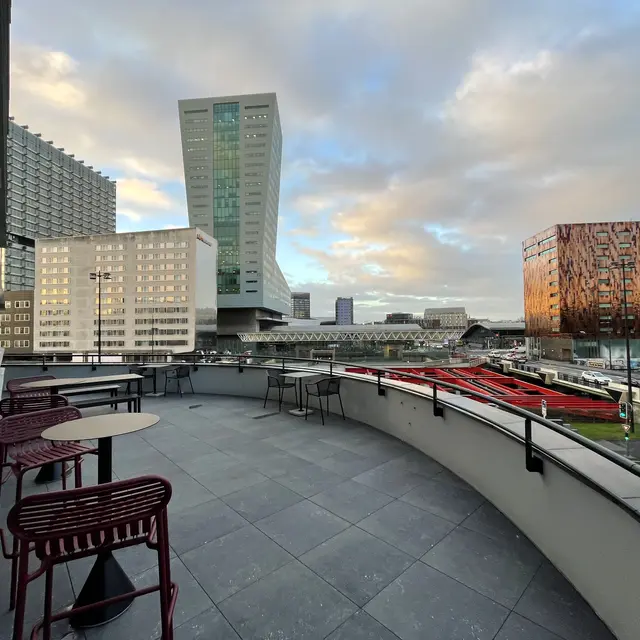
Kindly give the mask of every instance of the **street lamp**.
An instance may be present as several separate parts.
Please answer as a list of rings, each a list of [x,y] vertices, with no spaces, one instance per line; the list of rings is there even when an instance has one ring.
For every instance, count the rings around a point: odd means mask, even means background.
[[[623,302],[624,312],[623,312],[625,335],[627,370],[627,386],[629,409],[629,418],[630,432],[635,433],[632,387],[631,366],[630,343],[628,321],[628,311],[626,287],[626,272],[635,270],[635,261],[627,259],[622,259],[609,264],[609,269],[620,269],[622,273],[622,280]]]
[[[96,281],[98,285],[98,358],[98,362],[101,363],[101,289],[102,281],[107,281],[111,280],[111,274],[106,272],[96,271],[89,274],[90,279]]]

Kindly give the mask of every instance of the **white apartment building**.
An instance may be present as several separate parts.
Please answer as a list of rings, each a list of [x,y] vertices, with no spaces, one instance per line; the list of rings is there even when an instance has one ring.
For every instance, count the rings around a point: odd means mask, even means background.
[[[36,240],[37,283],[34,304],[34,352],[96,353],[98,346],[98,323],[101,318],[101,345],[103,353],[143,352],[168,353],[191,352],[196,346],[196,325],[211,326],[216,316],[216,290],[211,281],[211,274],[216,272],[217,242],[198,228],[177,229]],[[100,299],[97,281],[90,276],[102,273]]]
[[[32,133],[27,126],[20,126],[11,119],[9,123],[7,144],[8,150],[7,168],[8,202],[6,220],[0,222],[0,226],[6,226],[7,239],[6,247],[0,247],[0,290],[11,291],[33,289],[36,285],[34,253],[36,239],[116,232],[116,183],[66,152],[63,148],[56,148],[51,140],[45,142],[39,133]]]
[[[468,323],[468,316],[465,307],[442,307],[438,308],[427,308],[424,312],[424,327],[427,329],[457,329],[466,330]]]
[[[276,260],[276,251],[282,144],[282,133],[275,93],[180,100],[179,110],[189,222],[216,238],[219,246],[217,280],[218,306],[218,334],[231,335],[240,331],[252,331],[268,329],[290,310],[290,290]]]

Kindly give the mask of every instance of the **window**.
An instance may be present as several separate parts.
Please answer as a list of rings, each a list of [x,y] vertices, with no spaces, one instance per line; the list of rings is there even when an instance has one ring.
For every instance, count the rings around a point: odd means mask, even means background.
[[[186,115],[189,114],[193,114],[208,113],[208,109],[193,109],[189,110],[185,110],[183,113]]]
[[[11,344],[12,344],[10,340],[0,340],[0,347],[7,348],[5,349],[11,348]]]
[[[598,297],[607,297],[610,295],[610,291],[599,291],[598,295],[600,296]]]
[[[597,243],[596,248],[601,249],[606,249],[610,246],[607,244],[598,244]]]
[[[268,103],[267,105],[248,105],[244,107],[245,110],[262,109],[268,109],[269,107]]]
[[[599,231],[601,232],[596,232],[596,236],[599,237],[608,237],[608,232],[606,231]]]
[[[559,272],[558,271],[557,269],[553,269],[549,271],[549,275],[555,275]]]
[[[550,298],[554,298],[559,296],[560,295],[556,292],[550,294]]]
[[[602,308],[609,308],[611,307],[611,303],[599,303],[599,307]]]
[[[557,263],[557,258],[553,258],[549,260],[549,264],[553,264]]]
[[[30,302],[29,300],[25,300],[21,301],[17,300],[19,301],[15,301],[15,308],[30,308]]]
[[[11,309],[12,307],[12,302],[8,300],[5,303],[5,308],[7,309]]]
[[[608,279],[599,279],[598,282],[598,284],[604,285],[608,285],[610,284],[610,280]]]
[[[554,321],[558,321],[560,318],[560,316],[558,315],[551,315],[551,320]]]
[[[620,249],[627,248],[631,248],[631,243],[626,243],[626,242],[624,243],[619,243],[619,245],[618,245]]]
[[[526,252],[536,247],[536,244],[532,244],[532,245],[527,246],[524,248],[524,252]]]
[[[559,307],[559,305],[557,304],[554,304],[550,305],[550,308],[553,309],[558,309]]]
[[[607,273],[609,272],[609,268],[600,267],[599,269],[598,267],[598,272],[601,273]]]
[[[15,340],[13,345],[17,348],[28,348],[30,345],[30,341],[28,340]]]
[[[631,232],[627,230],[623,231],[621,231],[617,233],[617,236],[620,238],[626,237],[631,235]]]
[[[613,316],[609,315],[601,315],[600,317],[600,321],[602,322],[606,322],[611,320]]]
[[[556,251],[556,247],[552,247],[539,252],[539,254],[537,255],[542,256],[549,253],[554,252]]]
[[[187,143],[188,142],[203,142],[208,140],[208,137],[198,136],[196,137],[194,137],[186,138]]]
[[[29,335],[30,333],[30,327],[15,327],[13,332],[17,335]]]
[[[555,234],[545,238],[538,242],[538,245],[541,245],[551,241],[556,240],[556,236]]]
[[[549,286],[558,286],[558,281],[551,281],[549,284]]]
[[[631,256],[629,255],[620,255],[619,258],[621,260],[630,260],[631,258]]]

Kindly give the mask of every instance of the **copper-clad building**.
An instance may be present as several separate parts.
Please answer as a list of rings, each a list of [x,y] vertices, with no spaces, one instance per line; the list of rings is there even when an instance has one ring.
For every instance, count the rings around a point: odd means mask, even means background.
[[[585,335],[601,338],[624,335],[623,270],[614,266],[616,262],[636,262],[638,270],[626,270],[624,287],[626,291],[628,324],[631,338],[640,336],[640,319],[637,314],[640,303],[640,263],[638,249],[640,222],[632,221],[554,225],[523,242],[523,266],[526,334],[537,337],[559,335],[579,337],[583,331]]]

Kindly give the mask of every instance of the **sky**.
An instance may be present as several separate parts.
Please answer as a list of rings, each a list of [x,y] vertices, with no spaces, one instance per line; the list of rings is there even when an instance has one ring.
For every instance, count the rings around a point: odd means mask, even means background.
[[[21,123],[118,181],[117,231],[188,226],[176,101],[187,98],[276,91],[284,138],[277,258],[292,290],[310,291],[312,316],[331,316],[336,296],[355,296],[355,322],[379,320],[392,311],[422,313],[425,307],[464,306],[474,318],[513,319],[523,315],[521,242],[554,223],[640,219],[640,0],[233,0],[84,0],[13,0],[11,114]]]

